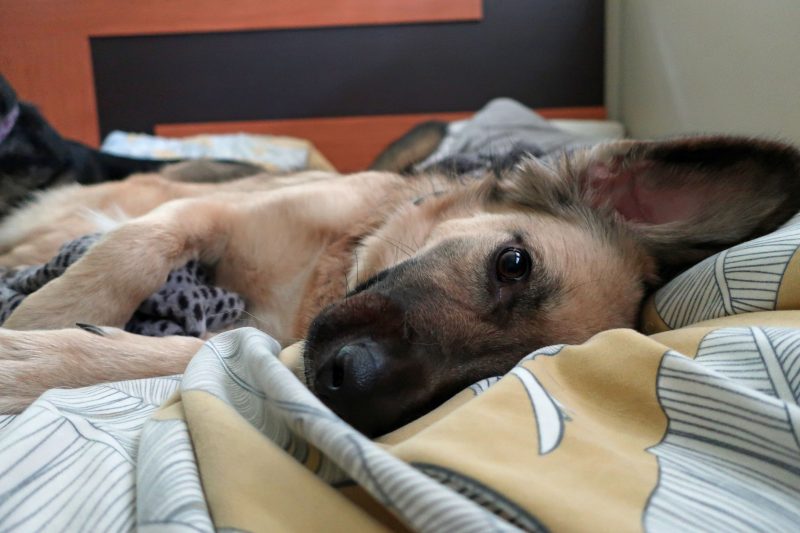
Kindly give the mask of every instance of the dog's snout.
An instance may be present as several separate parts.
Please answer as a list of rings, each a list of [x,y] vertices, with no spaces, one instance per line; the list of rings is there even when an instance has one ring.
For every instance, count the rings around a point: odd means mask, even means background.
[[[377,436],[403,423],[426,398],[427,389],[419,386],[430,373],[430,358],[422,357],[414,341],[416,328],[409,321],[409,314],[413,307],[408,300],[379,292],[376,285],[326,309],[312,322],[306,347],[306,370],[309,383],[321,400],[346,421],[369,436]]]
[[[369,392],[377,375],[383,370],[384,356],[380,351],[379,346],[373,341],[367,340],[348,344],[339,349],[325,369],[318,375],[317,380],[322,381],[315,389],[319,391],[325,389],[326,392],[338,394],[348,394]]]
[[[395,381],[402,374],[403,361],[388,353],[382,344],[372,339],[366,338],[351,342],[338,349],[316,372],[314,378],[314,390],[327,405],[355,427],[369,435],[377,435],[384,429],[386,420],[392,417],[397,403]]]

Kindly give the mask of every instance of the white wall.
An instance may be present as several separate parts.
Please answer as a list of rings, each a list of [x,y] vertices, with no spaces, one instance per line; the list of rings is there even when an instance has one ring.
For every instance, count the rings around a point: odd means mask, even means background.
[[[607,0],[607,37],[606,100],[611,118],[622,121],[633,137],[651,137],[683,133],[720,132],[765,135],[782,138],[800,144],[800,0]]]

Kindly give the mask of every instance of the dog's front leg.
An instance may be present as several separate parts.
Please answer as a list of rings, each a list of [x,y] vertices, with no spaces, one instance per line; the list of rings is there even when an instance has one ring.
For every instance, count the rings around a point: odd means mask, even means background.
[[[129,320],[140,303],[164,284],[170,271],[197,257],[209,262],[216,261],[224,248],[229,230],[229,207],[224,204],[203,199],[189,199],[170,202],[142,217],[133,220],[108,233],[79,260],[67,269],[62,276],[53,280],[25,299],[4,323],[5,328],[21,330],[73,327],[77,323],[85,323],[121,327]]]
[[[182,373],[191,358],[203,344],[202,340],[192,337],[171,336],[158,338],[135,335],[115,328],[92,327],[93,332],[76,329],[37,331],[16,331],[0,328],[0,414],[16,413],[22,410],[48,389],[81,387],[103,382],[136,379]]]

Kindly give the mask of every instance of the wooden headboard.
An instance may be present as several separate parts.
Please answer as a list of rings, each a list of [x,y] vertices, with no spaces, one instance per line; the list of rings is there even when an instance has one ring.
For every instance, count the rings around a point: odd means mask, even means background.
[[[342,171],[364,168],[384,146],[418,122],[428,119],[452,120],[466,116],[497,96],[511,96],[550,117],[603,118],[604,4],[595,0],[365,0],[115,0],[38,0],[34,2],[0,0],[0,68],[24,100],[34,102],[63,135],[96,146],[103,135],[114,129],[171,135],[239,131],[294,135],[310,139]]]

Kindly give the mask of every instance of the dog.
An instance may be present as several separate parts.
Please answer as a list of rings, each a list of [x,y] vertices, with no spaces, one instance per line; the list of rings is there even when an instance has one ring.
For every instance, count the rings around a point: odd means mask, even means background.
[[[35,192],[69,183],[89,184],[119,180],[136,173],[169,171],[171,179],[202,181],[231,179],[256,174],[264,170],[259,167],[245,163],[228,161],[206,162],[201,166],[191,163],[176,165],[180,160],[157,160],[122,157],[98,151],[83,144],[63,138],[47,121],[35,106],[18,100],[15,91],[5,78],[0,74],[0,220],[12,209],[31,199]]]
[[[345,176],[315,172],[279,177],[255,176],[223,184],[178,183],[156,175],[140,175],[121,182],[69,187],[47,194],[0,225],[0,266],[10,267],[44,261],[55,253],[60,243],[92,230],[76,211],[87,208],[99,211],[115,206],[132,218],[111,230],[65,273],[25,299],[0,330],[0,408],[7,413],[19,410],[47,389],[181,372],[204,340],[190,337],[142,337],[120,330],[142,300],[158,289],[172,270],[195,258],[212,268],[218,285],[243,295],[251,322],[285,344],[305,339],[303,357],[306,380],[312,391],[345,420],[369,436],[381,435],[416,418],[472,383],[507,371],[530,351],[554,343],[581,343],[604,329],[636,327],[642,300],[671,276],[717,251],[774,230],[800,209],[800,153],[779,142],[731,137],[699,137],[661,141],[621,141],[569,152],[545,161],[529,158],[513,168],[469,181],[438,175],[405,176],[371,171]]]

